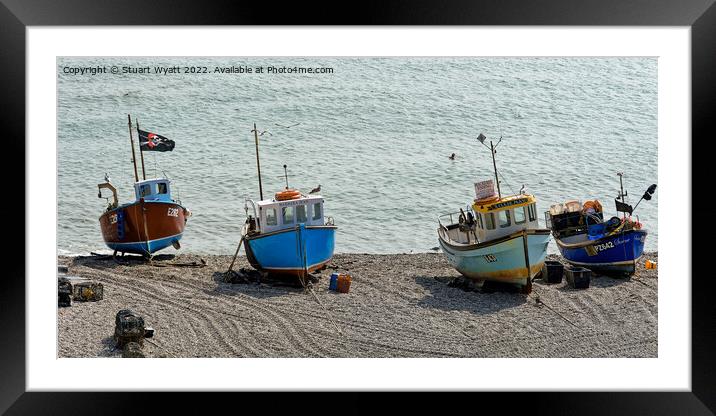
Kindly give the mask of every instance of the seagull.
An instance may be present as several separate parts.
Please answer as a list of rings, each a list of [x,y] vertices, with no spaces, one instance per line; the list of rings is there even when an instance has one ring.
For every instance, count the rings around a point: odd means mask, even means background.
[[[287,129],[298,125],[301,124],[300,122],[298,123],[296,123],[289,126],[284,126],[280,124],[276,123],[276,126],[281,126],[279,127],[287,128]]]
[[[321,186],[319,183],[318,187],[315,188],[310,191],[309,194],[312,194],[317,193],[321,191]]]
[[[454,153],[452,153],[450,157],[449,155],[449,159],[451,160],[455,160],[456,154]]]
[[[104,177],[105,181],[109,183],[110,182],[110,178],[108,174],[108,173],[105,172],[105,176]]]

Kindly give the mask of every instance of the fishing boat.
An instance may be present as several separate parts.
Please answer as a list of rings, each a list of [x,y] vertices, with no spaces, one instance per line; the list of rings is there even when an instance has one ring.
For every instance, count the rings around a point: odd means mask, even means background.
[[[255,137],[260,200],[256,201],[247,198],[245,202],[246,219],[241,232],[243,244],[249,263],[257,270],[270,273],[295,275],[302,278],[315,271],[326,267],[334,252],[336,227],[332,218],[324,215],[324,198],[318,194],[304,194],[297,190],[289,187],[288,180],[287,166],[283,165],[286,184],[284,189],[275,193],[273,198],[264,199],[262,186],[258,148],[258,135],[255,124],[253,130]],[[240,242],[237,253],[241,246]]]
[[[168,138],[139,130],[138,123],[137,128],[140,139],[140,152],[142,163],[142,180],[139,180],[135,155],[131,118],[129,115],[128,120],[135,179],[134,188],[134,201],[119,205],[117,190],[105,174],[105,182],[98,184],[99,191],[98,197],[103,198],[102,189],[108,189],[112,194],[104,213],[99,218],[102,234],[105,244],[116,253],[132,253],[150,257],[154,253],[169,246],[179,249],[180,243],[190,211],[183,207],[179,201],[172,198],[170,179],[164,178],[146,179],[143,154],[146,149],[160,149],[167,144]],[[173,141],[169,145],[169,150],[173,149]],[[142,141],[143,137],[149,140]]]
[[[559,249],[561,254],[567,262],[573,265],[587,268],[599,273],[608,274],[630,275],[635,272],[637,263],[643,253],[645,241],[648,233],[638,218],[632,214],[642,200],[650,200],[656,189],[656,184],[652,184],[633,208],[624,200],[627,195],[623,186],[623,173],[619,172],[620,192],[615,201],[617,214],[622,212],[622,219],[615,215],[605,221],[603,208],[598,200],[589,200],[582,203],[578,200],[572,200],[552,205],[549,211],[545,212],[545,218]]]
[[[513,284],[521,287],[527,294],[531,289],[532,279],[540,273],[545,259],[550,233],[548,229],[540,228],[537,213],[537,198],[521,189],[519,194],[502,197],[495,159],[495,151],[501,140],[495,145],[490,141],[495,180],[486,180],[475,184],[476,197],[470,206],[455,212],[439,216],[437,233],[440,246],[450,264],[463,275],[480,283],[491,281]],[[485,146],[485,136],[481,133],[477,139]]]

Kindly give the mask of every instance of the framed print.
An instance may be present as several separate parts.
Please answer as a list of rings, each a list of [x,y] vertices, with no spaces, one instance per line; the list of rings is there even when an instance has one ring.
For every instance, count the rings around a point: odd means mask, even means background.
[[[615,2],[481,5],[456,2],[439,9],[427,3],[365,5],[350,15],[313,12],[313,7],[290,6],[268,22],[264,5],[127,4],[109,5],[78,1],[62,5],[2,1],[3,123],[7,137],[6,180],[22,207],[3,211],[24,220],[23,255],[10,256],[0,306],[4,324],[2,409],[14,413],[40,411],[75,413],[77,400],[129,411],[141,391],[336,391],[334,399],[354,412],[374,410],[372,401],[356,391],[464,391],[466,400],[512,401],[516,409],[598,414],[648,409],[648,413],[710,413],[714,407],[711,282],[692,266],[708,245],[695,240],[691,191],[709,189],[692,187],[691,150],[703,142],[714,98],[712,75],[716,10],[710,2],[664,2],[648,6]],[[427,397],[406,399],[416,408],[438,408]]]

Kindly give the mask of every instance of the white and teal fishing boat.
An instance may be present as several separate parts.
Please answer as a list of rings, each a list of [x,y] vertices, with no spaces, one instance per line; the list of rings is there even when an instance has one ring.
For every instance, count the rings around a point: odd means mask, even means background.
[[[440,246],[451,265],[466,277],[480,282],[495,281],[519,285],[526,292],[530,292],[532,278],[540,273],[544,263],[551,230],[539,227],[535,196],[521,191],[518,195],[502,196],[500,189],[495,160],[496,145],[490,144],[497,187],[497,194],[494,190],[494,182],[491,180],[475,183],[476,198],[471,205],[456,212],[439,216],[437,232]],[[486,137],[481,134],[478,138],[483,144]]]

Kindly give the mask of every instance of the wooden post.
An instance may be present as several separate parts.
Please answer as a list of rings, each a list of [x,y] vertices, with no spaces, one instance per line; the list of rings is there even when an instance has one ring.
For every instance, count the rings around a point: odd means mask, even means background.
[[[145,165],[143,157],[143,150],[141,146],[141,136],[139,132],[139,130],[138,119],[135,119],[136,126],[137,130],[139,143],[140,147],[140,155],[142,167],[143,176],[143,180],[146,180],[145,167]]]
[[[260,200],[263,200],[262,184],[261,179],[260,165],[259,156],[258,135],[256,125],[254,122],[254,127],[252,131],[255,135],[256,158],[257,162],[258,179],[259,185],[260,196]]]
[[[138,182],[138,175],[136,163],[136,158],[134,146],[133,141],[131,121],[131,117],[128,113],[128,126],[129,130],[130,140],[132,151],[132,160],[134,168],[135,178],[135,182]]]

